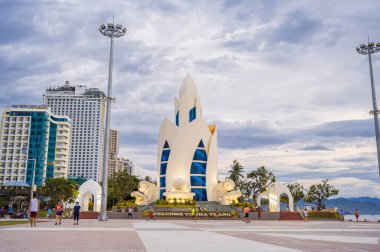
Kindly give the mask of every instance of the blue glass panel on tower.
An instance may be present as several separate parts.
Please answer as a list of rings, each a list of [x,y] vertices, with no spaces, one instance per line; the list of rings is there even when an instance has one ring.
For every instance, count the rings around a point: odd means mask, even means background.
[[[206,186],[206,177],[204,176],[190,176],[191,186]]]
[[[164,146],[163,148],[166,149],[166,148],[170,148],[170,147],[167,141],[165,141]]]
[[[168,161],[170,154],[170,149],[166,149],[168,150],[164,150],[162,151],[161,162]]]
[[[194,154],[193,160],[207,161],[207,154],[205,150],[201,149],[196,149],[195,153]]]
[[[193,198],[197,201],[207,201],[207,194],[206,189],[200,188],[192,188],[191,191],[193,193],[195,193],[195,198]]]
[[[166,175],[167,165],[167,163],[161,163],[160,166],[160,175]]]
[[[196,109],[194,106],[189,112],[189,122],[191,122],[196,119]]]
[[[177,111],[176,116],[176,126],[179,126],[179,111]]]
[[[164,199],[164,195],[162,194],[167,190],[163,189],[160,189],[160,199]]]
[[[191,172],[189,173],[194,174],[206,174],[206,169],[207,163],[193,162],[192,163],[191,168]]]
[[[164,176],[162,177],[160,177],[160,187],[166,187],[166,177]]]
[[[205,148],[204,144],[202,139],[201,139],[199,144],[198,147],[199,148]]]

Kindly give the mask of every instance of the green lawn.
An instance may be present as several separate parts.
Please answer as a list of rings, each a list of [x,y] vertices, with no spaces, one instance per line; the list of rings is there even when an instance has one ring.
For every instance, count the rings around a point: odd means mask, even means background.
[[[10,220],[11,221],[0,221],[0,226],[5,226],[12,225],[23,224],[30,223],[29,220],[18,221],[14,221]]]

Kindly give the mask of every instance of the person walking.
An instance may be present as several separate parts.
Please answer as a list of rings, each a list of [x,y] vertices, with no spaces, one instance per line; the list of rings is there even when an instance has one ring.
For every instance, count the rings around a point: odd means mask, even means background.
[[[78,201],[77,200],[76,204],[73,209],[74,223],[74,225],[79,225],[79,219],[81,206],[80,206]]]
[[[250,211],[250,209],[247,204],[246,204],[243,210],[244,214],[244,218],[243,221],[247,223],[250,223],[249,215]]]
[[[48,207],[47,212],[46,218],[49,219],[51,218],[52,210],[50,207]]]
[[[342,208],[340,211],[340,217],[341,221],[344,221],[344,211]]]
[[[40,201],[37,199],[36,194],[37,193],[33,193],[33,200],[32,198],[29,205],[29,209],[30,221],[31,227],[36,226],[36,222],[37,214],[39,210],[40,206]]]
[[[258,219],[261,220],[261,211],[262,211],[260,206],[258,209]]]
[[[308,222],[308,212],[306,207],[304,210],[304,222]]]
[[[358,209],[356,209],[355,212],[356,221],[358,222],[359,221],[359,217],[360,215]]]
[[[155,220],[155,215],[154,210],[150,205],[149,210],[149,215],[148,218],[149,216],[148,220]]]
[[[195,223],[196,219],[196,210],[194,206],[191,210],[192,219]]]
[[[56,215],[55,224],[56,226],[58,221],[59,221],[59,225],[61,225],[62,215],[64,210],[62,204],[61,200],[60,202],[59,200],[56,206]]]
[[[128,220],[129,218],[132,219],[132,214],[133,210],[131,206],[129,206],[128,209]]]
[[[12,218],[13,213],[13,209],[12,205],[9,205],[8,211],[9,217],[10,218]]]
[[[5,208],[3,207],[1,207],[0,213],[0,217],[3,218],[5,218]]]

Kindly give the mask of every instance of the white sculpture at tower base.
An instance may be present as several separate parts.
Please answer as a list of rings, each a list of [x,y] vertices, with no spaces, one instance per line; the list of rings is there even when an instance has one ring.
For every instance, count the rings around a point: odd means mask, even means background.
[[[159,198],[157,185],[154,184],[146,181],[141,181],[139,184],[138,191],[131,192],[131,196],[136,198],[135,204],[140,205],[147,205],[154,202]]]
[[[289,211],[293,212],[294,210],[294,205],[293,198],[289,190],[284,184],[277,182],[267,188],[265,192],[260,194],[257,199],[258,208],[259,207],[261,207],[261,198],[266,197],[268,197],[269,201],[269,211],[272,212],[280,212],[281,208],[280,207],[280,203],[281,195],[285,193],[288,197],[289,201]]]
[[[214,186],[213,193],[213,194],[216,198],[216,200],[219,204],[224,205],[229,205],[238,202],[238,198],[242,196],[242,194],[240,191],[236,191],[234,190],[235,186],[235,183],[230,179],[224,179],[226,180]]]

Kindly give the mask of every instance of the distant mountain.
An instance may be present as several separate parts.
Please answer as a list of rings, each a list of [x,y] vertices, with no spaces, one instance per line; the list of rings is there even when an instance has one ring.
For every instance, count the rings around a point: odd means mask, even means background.
[[[360,197],[356,198],[348,198],[351,200],[361,202],[372,202],[378,204],[380,204],[380,200],[379,198],[363,197]]]
[[[364,197],[360,197],[358,198],[342,198],[330,199],[326,201],[326,207],[329,208],[333,208],[337,207],[339,210],[342,209],[344,210],[345,214],[352,214],[355,212],[355,208],[359,210],[360,214],[380,214],[380,199],[378,198]],[[296,204],[301,207],[305,205],[310,205],[310,203],[305,203],[302,199]]]
[[[355,212],[355,208],[359,210],[360,214],[380,214],[380,199],[378,198],[362,197],[358,198],[341,198],[331,199],[326,201],[326,207],[328,208],[332,208],[337,207],[339,210],[342,209],[345,211],[345,214],[352,214]]]

